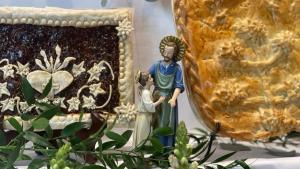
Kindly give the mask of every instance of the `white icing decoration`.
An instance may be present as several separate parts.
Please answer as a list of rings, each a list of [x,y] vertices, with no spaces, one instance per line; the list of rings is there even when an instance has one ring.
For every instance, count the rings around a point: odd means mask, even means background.
[[[50,25],[53,25],[53,20],[48,20],[48,24]]]
[[[69,62],[76,59],[76,58],[72,57],[68,57],[64,59],[63,63],[61,63],[60,58],[61,52],[61,48],[57,45],[55,49],[57,57],[56,57],[55,63],[54,60],[51,55],[49,61],[46,54],[44,50],[41,50],[40,54],[43,56],[43,61],[44,59],[45,66],[43,65],[41,60],[37,59],[36,58],[35,63],[43,70],[37,70],[32,72],[27,75],[27,79],[34,89],[42,93],[46,85],[49,81],[52,76],[52,81],[53,83],[52,88],[48,95],[48,97],[52,98],[57,94],[66,88],[72,83],[74,78],[73,77],[69,72],[60,70],[68,66]]]
[[[55,63],[53,63],[53,59],[52,55],[48,61],[48,59],[46,54],[44,50],[41,50],[40,53],[43,58],[43,59],[45,63],[45,67],[42,63],[41,60],[37,59],[35,61],[36,63],[41,69],[50,73],[54,73],[68,66],[69,62],[73,60],[76,60],[76,58],[72,57],[68,57],[64,59],[63,63],[61,63],[60,58],[61,53],[61,49],[57,44],[56,49],[55,47],[57,57],[56,58]]]
[[[60,98],[62,97],[57,97],[59,98],[54,98],[53,104],[54,104],[61,107],[62,108],[67,108],[65,104],[64,103],[65,97]]]
[[[96,97],[100,94],[105,94],[106,93],[104,89],[101,88],[101,83],[97,83],[99,84],[93,84],[89,86],[89,89],[91,93],[94,97]]]
[[[128,18],[123,19],[125,20],[119,21],[119,25],[116,29],[118,30],[118,34],[117,35],[119,36],[126,37],[130,35],[131,31],[135,30],[134,29],[132,26],[132,24],[128,19]]]
[[[80,97],[80,93],[85,89],[90,87],[86,85],[82,86],[77,92],[77,95],[78,99]]]
[[[9,77],[15,78],[14,77],[14,68],[13,70],[14,66],[10,64],[8,64],[2,67],[0,67],[0,69],[3,73],[3,78],[5,79]]]
[[[67,101],[67,102],[69,105],[68,111],[77,110],[79,110],[80,100],[76,97],[72,97],[72,98]]]
[[[26,23],[26,18],[22,18],[21,21],[21,23]]]
[[[89,68],[88,72],[90,75],[89,80],[88,78],[88,82],[90,82],[94,80],[95,80],[99,81],[99,77],[101,74],[101,72],[106,68],[102,65],[104,64],[99,63],[99,64],[94,63],[94,65],[90,70]]]
[[[86,21],[84,22],[84,26],[86,26],[86,27],[90,25],[90,23]]]
[[[12,19],[8,18],[7,21],[7,23],[11,24],[12,23]]]
[[[121,105],[115,108],[114,107],[114,111],[118,114],[117,124],[118,123],[126,121],[124,122],[130,122],[134,120],[136,116],[137,112],[136,106],[134,104],[126,103],[128,104],[121,103]]]
[[[33,19],[32,18],[28,18],[27,22],[28,24],[32,24],[33,23]]]
[[[104,108],[110,101],[112,94],[112,85],[110,85],[109,88],[110,89],[109,96],[107,100],[103,105],[95,107],[98,109]]]
[[[68,22],[64,20],[63,20],[61,24],[62,26],[66,26]]]
[[[91,26],[96,26],[96,22],[94,21],[92,21],[91,24]]]
[[[84,96],[83,97],[83,102],[84,102],[82,107],[85,108],[91,109],[95,109],[96,107],[94,98],[91,96],[88,97]]]
[[[86,71],[86,69],[84,67],[84,61],[81,62],[81,63],[77,65],[78,64],[75,64],[73,65],[72,72],[75,78],[76,77],[80,75],[80,74]]]
[[[75,26],[78,21],[84,22],[85,21],[92,23],[87,27],[94,27],[94,23],[91,22],[96,20],[96,24],[103,25],[106,20],[108,20],[110,24],[118,26],[118,22],[123,21],[126,17],[131,23],[132,17],[132,13],[130,9],[89,10],[71,10],[56,8],[44,8],[42,9],[38,8],[8,7],[0,7],[0,18],[3,18],[7,24],[11,24],[14,19],[27,18],[27,24],[42,25],[41,19],[44,19],[44,25],[53,26],[55,25],[49,25],[47,21],[51,19],[53,21],[60,20],[60,26]],[[123,36],[119,38],[119,48],[124,54],[119,58],[120,66],[119,73],[123,75],[118,77],[118,87],[120,95],[120,102],[128,103],[129,102],[133,102],[133,88],[133,84],[132,73],[133,75],[132,66],[132,47],[131,38],[123,38]],[[81,24],[80,27],[86,27],[85,25]],[[55,24],[55,22],[51,23]],[[60,125],[61,127],[64,125]],[[66,119],[66,117],[63,118]]]
[[[20,108],[22,112],[23,113],[29,112],[36,106],[34,105],[29,106],[27,103],[28,102],[21,102],[19,103],[20,107]]]
[[[98,21],[98,25],[103,25],[103,21]]]
[[[7,88],[7,82],[3,83],[0,83],[0,97],[1,99],[3,94],[4,95],[10,96],[10,93],[8,89]]]
[[[40,103],[51,103],[51,102],[48,97],[46,97],[44,98],[39,100]]]
[[[19,20],[17,18],[13,20],[13,24],[18,24],[19,22]]]
[[[24,65],[19,62],[17,62],[17,74],[22,75],[20,76],[25,76],[29,74],[30,70],[29,69],[29,63],[27,63]]]
[[[3,101],[0,101],[0,102],[2,106],[1,112],[3,112],[7,110],[14,111],[15,101],[15,99],[13,98],[9,98]]]

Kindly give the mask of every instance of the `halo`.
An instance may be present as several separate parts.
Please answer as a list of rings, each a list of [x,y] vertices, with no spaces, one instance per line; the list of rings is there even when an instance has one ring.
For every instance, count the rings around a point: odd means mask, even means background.
[[[178,51],[176,55],[175,54],[174,58],[176,62],[181,60],[185,54],[186,48],[186,44],[178,38],[174,36],[167,36],[163,38],[160,43],[159,47],[161,55],[163,55],[165,46],[166,46],[168,42],[173,42],[177,45],[178,49]]]
[[[135,82],[138,83],[139,83],[140,78],[141,74],[141,72],[142,71],[138,70],[135,76]]]

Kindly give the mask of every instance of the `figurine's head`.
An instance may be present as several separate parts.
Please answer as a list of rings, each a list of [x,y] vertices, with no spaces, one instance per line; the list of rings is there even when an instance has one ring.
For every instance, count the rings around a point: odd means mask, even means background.
[[[163,53],[164,61],[169,62],[169,61],[174,60],[175,53],[176,55],[178,52],[178,48],[176,44],[177,43],[172,42],[168,42],[165,47]]]
[[[153,85],[153,79],[149,73],[145,72],[138,71],[136,75],[136,83],[140,84],[142,87],[149,86]]]
[[[181,60],[185,53],[186,47],[186,45],[178,38],[174,36],[167,36],[163,38],[160,43],[160,50],[161,54],[164,58],[164,60],[168,62],[172,60],[176,62]]]

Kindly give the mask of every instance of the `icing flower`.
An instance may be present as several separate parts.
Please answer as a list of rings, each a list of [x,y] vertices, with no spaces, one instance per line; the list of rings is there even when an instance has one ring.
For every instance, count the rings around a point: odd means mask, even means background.
[[[0,97],[1,99],[2,95],[5,95],[10,96],[10,93],[8,89],[7,88],[7,82],[3,83],[0,83]]]
[[[84,96],[83,97],[84,102],[83,106],[84,108],[95,109],[96,107],[94,98],[91,96],[88,97]]]
[[[80,100],[76,97],[72,97],[72,98],[67,101],[67,102],[69,105],[68,111],[77,110],[79,110]]]
[[[1,112],[3,112],[7,110],[14,111],[15,101],[16,100],[12,98],[8,98],[10,99],[7,99],[3,101],[0,102],[2,106]]]

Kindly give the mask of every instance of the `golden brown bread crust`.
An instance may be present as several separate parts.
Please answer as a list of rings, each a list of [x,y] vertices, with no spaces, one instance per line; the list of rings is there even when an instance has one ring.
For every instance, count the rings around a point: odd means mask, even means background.
[[[185,79],[190,98],[199,115],[208,128],[213,129],[216,122],[221,122],[221,135],[241,140],[264,140],[270,137],[283,135],[294,130],[300,130],[300,69],[299,65],[300,61],[300,0],[183,0],[173,0],[174,16],[178,35],[187,43],[188,47],[187,53],[183,61],[185,77],[190,77]]]

